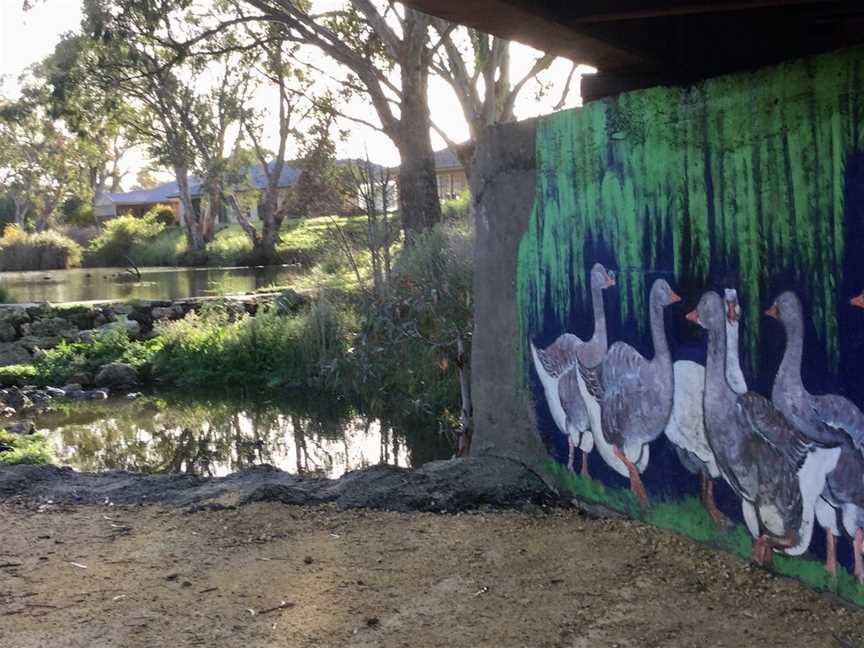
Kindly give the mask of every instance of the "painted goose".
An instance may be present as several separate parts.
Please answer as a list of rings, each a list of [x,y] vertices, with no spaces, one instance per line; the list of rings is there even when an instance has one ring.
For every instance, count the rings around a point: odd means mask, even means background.
[[[589,280],[594,319],[594,331],[591,339],[584,341],[572,334],[566,333],[557,338],[553,344],[543,349],[538,349],[531,343],[532,356],[535,368],[543,386],[546,400],[551,414],[560,432],[568,437],[568,470],[572,472],[576,446],[582,450],[581,475],[588,477],[588,455],[595,444],[591,431],[591,421],[583,396],[584,389],[580,389],[581,380],[576,366],[580,363],[589,366],[596,366],[606,353],[608,346],[606,325],[602,291],[615,285],[615,275],[598,262],[592,267]]]
[[[664,432],[674,446],[680,461],[690,473],[701,477],[702,484],[701,495],[704,506],[717,526],[728,527],[733,523],[718,509],[714,496],[714,480],[721,476],[705,433],[703,405],[705,378],[705,368],[700,364],[687,360],[673,363],[674,385],[673,405],[669,422]],[[734,289],[726,289],[724,296],[727,316],[725,324],[726,344],[727,351],[725,369],[727,384],[738,394],[746,393],[747,387],[737,354],[730,351],[738,348],[740,309],[737,293]]]
[[[855,576],[864,583],[864,563],[861,555],[864,550],[864,535],[856,520],[861,516],[855,512],[864,502],[864,414],[849,400],[837,395],[813,395],[804,386],[801,374],[804,339],[804,324],[803,309],[799,299],[793,292],[783,292],[765,313],[780,321],[786,334],[786,348],[772,389],[772,400],[785,417],[812,442],[832,449],[821,451],[824,465],[807,486],[823,496],[818,506],[818,521],[825,530],[827,548],[826,571],[836,575],[836,538],[839,534],[835,517],[826,509],[825,501],[836,510],[843,512],[844,526],[855,541]],[[849,530],[847,521],[855,525]]]
[[[664,307],[681,300],[665,280],[659,279],[652,286],[649,299],[650,325],[655,358],[648,360],[633,347],[623,342],[616,342],[596,368],[580,366],[580,372],[590,393],[600,404],[601,431],[604,439],[612,448],[615,455],[627,468],[631,489],[645,507],[648,503],[648,496],[640,475],[641,469],[637,465],[649,443],[662,434],[671,415],[673,394],[673,369],[664,326]]]
[[[753,392],[737,394],[726,380],[726,343],[723,301],[716,292],[707,292],[687,318],[708,330],[708,346],[704,400],[705,432],[721,474],[739,496],[747,502],[754,518],[758,537],[753,547],[752,560],[762,566],[772,561],[772,549],[786,549],[799,545],[803,513],[803,504],[798,472],[804,465],[811,448],[806,439],[790,425],[770,401]]]

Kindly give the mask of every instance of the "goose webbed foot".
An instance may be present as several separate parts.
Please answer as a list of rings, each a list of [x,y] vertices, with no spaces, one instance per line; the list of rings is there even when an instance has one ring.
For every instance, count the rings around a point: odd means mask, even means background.
[[[631,491],[636,495],[639,500],[642,507],[646,508],[650,505],[650,501],[638,470],[634,463],[628,459],[619,446],[613,445],[613,451],[615,456],[625,464],[629,475]]]
[[[715,525],[719,528],[726,530],[732,529],[735,525],[728,517],[719,510],[714,495],[714,482],[709,476],[703,476],[702,481],[702,500],[705,507]]]

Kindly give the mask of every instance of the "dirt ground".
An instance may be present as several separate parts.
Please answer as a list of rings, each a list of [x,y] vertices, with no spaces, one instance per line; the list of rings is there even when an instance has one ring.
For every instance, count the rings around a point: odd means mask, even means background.
[[[340,511],[328,506],[307,508],[263,502],[229,510],[190,513],[152,506],[24,508],[0,504],[0,647],[5,648],[265,647],[382,646],[610,647],[779,646],[857,646],[864,638],[864,613],[811,592],[796,582],[773,576],[677,536],[624,520],[590,520],[572,511],[446,515]]]

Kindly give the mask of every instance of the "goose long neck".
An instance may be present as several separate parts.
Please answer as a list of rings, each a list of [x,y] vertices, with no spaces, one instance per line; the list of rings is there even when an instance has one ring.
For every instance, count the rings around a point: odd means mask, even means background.
[[[778,373],[778,378],[789,384],[798,385],[802,383],[801,374],[801,370],[803,351],[803,328],[797,320],[792,322],[784,322],[784,326],[786,334],[786,345],[783,357]]]
[[[665,332],[663,308],[661,305],[655,302],[650,305],[650,321],[653,345],[655,353],[655,359],[670,360],[670,356],[668,344]]]
[[[591,295],[594,319],[594,330],[592,340],[595,344],[601,347],[605,351],[608,346],[604,304],[603,300],[602,289],[593,285],[591,288]]]
[[[704,397],[706,412],[713,407],[719,407],[722,401],[732,399],[735,395],[728,383],[726,377],[726,367],[727,343],[725,331],[721,329],[708,330],[708,339],[706,363],[705,391]]]
[[[725,328],[725,339],[726,379],[730,387],[737,393],[742,394],[747,391],[746,382],[744,378],[740,363],[739,344],[739,328],[737,324],[726,323]]]

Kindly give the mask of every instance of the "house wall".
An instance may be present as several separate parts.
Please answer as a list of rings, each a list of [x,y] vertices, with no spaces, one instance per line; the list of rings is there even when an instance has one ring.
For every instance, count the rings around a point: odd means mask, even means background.
[[[468,186],[467,177],[463,169],[457,169],[453,170],[440,170],[436,171],[436,175],[439,197],[442,200],[458,197]]]
[[[662,87],[626,94],[530,122],[491,129],[479,143],[472,195],[477,196],[476,324],[472,362],[477,451],[514,456],[542,469],[551,482],[575,495],[756,560],[818,588],[828,587],[862,605],[864,588],[855,581],[852,539],[864,519],[855,501],[864,502],[864,459],[857,447],[864,436],[864,371],[864,310],[849,302],[864,284],[864,112],[864,49],[853,49],[680,88]],[[722,312],[712,338],[715,351],[725,344],[727,327],[737,333],[741,376],[724,375],[735,363],[711,354],[722,377],[705,378],[708,332],[685,317],[709,291],[718,291]],[[579,346],[596,331],[588,275],[596,262],[615,272],[615,285],[599,291],[609,344],[619,344],[613,353],[602,353],[602,345]],[[787,290],[801,300],[802,331],[763,314]],[[803,392],[791,388],[796,372],[779,369],[788,345],[803,347]],[[682,299],[663,308],[663,290],[652,308],[650,293],[661,279]],[[840,564],[836,578],[829,577],[823,564],[835,540]],[[713,327],[708,296],[695,316]],[[814,438],[814,416],[827,425],[826,439]],[[789,323],[795,298],[785,297],[780,309]],[[735,289],[739,306],[723,302],[725,289]],[[831,401],[810,400],[809,393],[835,395]],[[808,405],[798,414],[789,411],[788,402]],[[570,437],[578,445],[569,471]],[[613,446],[618,445],[628,462],[620,461]],[[849,487],[838,501],[837,484]]]

